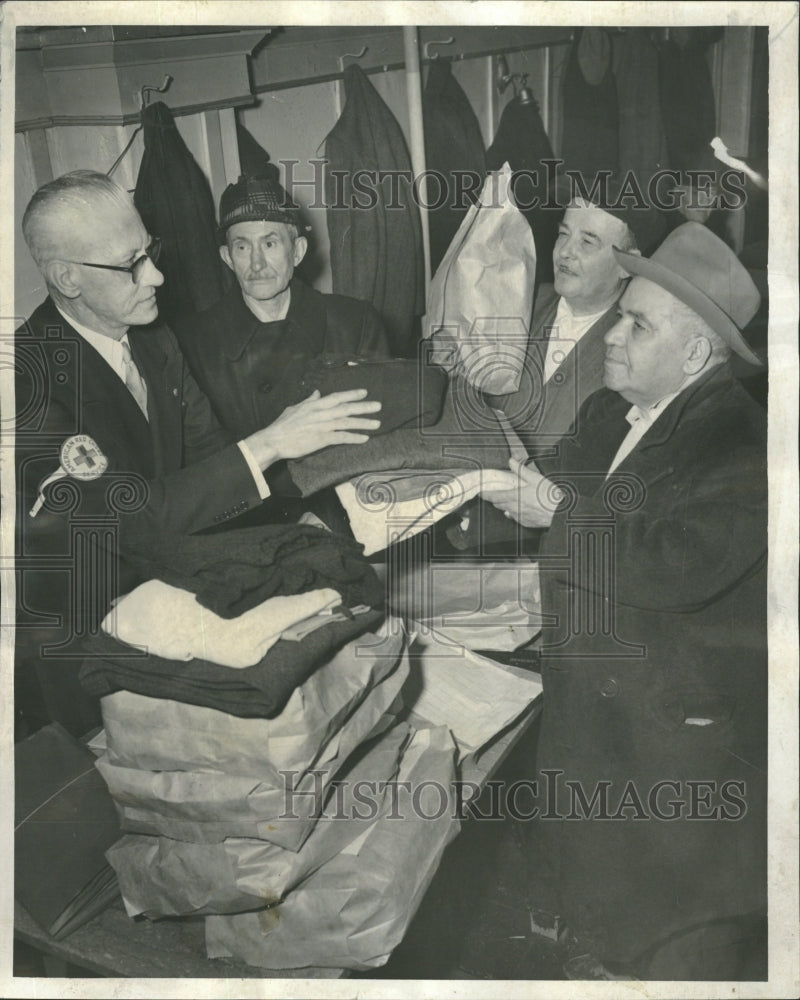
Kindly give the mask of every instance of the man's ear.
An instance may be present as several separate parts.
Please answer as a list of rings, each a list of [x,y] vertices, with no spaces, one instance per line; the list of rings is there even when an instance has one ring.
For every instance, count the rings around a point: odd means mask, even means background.
[[[78,279],[77,269],[71,262],[59,260],[51,260],[45,267],[45,276],[48,286],[53,288],[66,298],[74,299],[78,297],[81,291]]]
[[[683,368],[685,373],[691,375],[697,374],[705,367],[712,352],[712,346],[710,341],[705,336],[695,336],[690,343],[689,350]]]
[[[306,236],[299,236],[294,240],[293,261],[295,267],[299,265],[305,257],[308,247],[308,242]]]
[[[219,248],[219,253],[222,260],[227,265],[229,269],[233,270],[233,266],[231,257],[229,249],[227,244],[222,244]]]

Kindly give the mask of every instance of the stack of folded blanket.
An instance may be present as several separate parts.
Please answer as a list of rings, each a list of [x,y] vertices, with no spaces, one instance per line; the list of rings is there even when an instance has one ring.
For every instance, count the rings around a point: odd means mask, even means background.
[[[88,641],[80,679],[88,692],[99,697],[122,690],[210,707],[244,717],[272,717],[282,710],[293,690],[351,640],[378,627],[384,618],[385,590],[358,544],[311,525],[264,525],[219,535],[150,537],[148,545],[131,554],[147,582],[118,602],[103,622],[104,634]]]

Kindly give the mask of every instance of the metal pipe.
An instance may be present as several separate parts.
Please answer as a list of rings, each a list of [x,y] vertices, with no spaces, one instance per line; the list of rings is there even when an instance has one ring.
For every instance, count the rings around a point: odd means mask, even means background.
[[[418,180],[418,190],[423,244],[426,291],[430,278],[430,244],[427,211],[425,206],[428,204],[422,104],[422,89],[417,27],[404,25],[403,30],[407,100],[410,126],[410,150],[413,173]]]

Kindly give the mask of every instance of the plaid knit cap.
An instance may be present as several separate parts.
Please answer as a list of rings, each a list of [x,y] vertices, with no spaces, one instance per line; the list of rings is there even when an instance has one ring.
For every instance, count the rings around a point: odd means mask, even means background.
[[[247,221],[274,221],[295,225],[300,233],[311,227],[303,226],[299,209],[282,186],[276,181],[266,176],[243,176],[235,184],[228,185],[220,200],[220,219],[217,235],[220,243],[224,243],[227,229],[235,223]]]

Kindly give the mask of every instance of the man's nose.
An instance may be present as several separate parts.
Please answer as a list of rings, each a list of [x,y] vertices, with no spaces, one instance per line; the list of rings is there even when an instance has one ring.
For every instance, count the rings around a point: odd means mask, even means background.
[[[565,236],[558,246],[558,256],[561,258],[571,258],[574,254],[574,241],[572,236]]]
[[[165,279],[163,274],[148,256],[140,276],[139,283],[145,285],[153,287],[158,287],[164,284]]]
[[[252,271],[257,272],[263,269],[266,265],[266,259],[261,247],[257,246],[252,249],[251,254],[250,266]]]
[[[624,343],[625,330],[624,332],[625,318],[621,316],[617,321],[607,332],[604,337],[604,341],[606,345],[614,345],[619,346]]]

